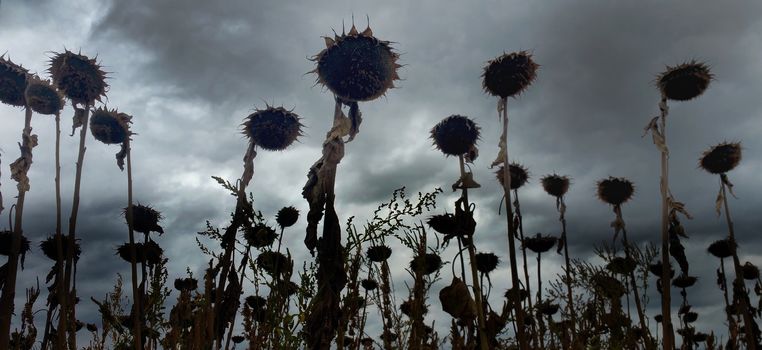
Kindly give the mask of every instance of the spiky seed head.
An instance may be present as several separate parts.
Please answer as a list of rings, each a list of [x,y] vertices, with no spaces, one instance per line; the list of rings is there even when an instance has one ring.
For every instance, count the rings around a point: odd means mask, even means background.
[[[280,151],[284,150],[292,144],[298,137],[302,135],[300,117],[296,114],[282,107],[274,107],[268,106],[265,109],[256,111],[245,118],[243,125],[244,128],[243,133],[248,137],[251,142],[264,149],[270,151]]]
[[[240,335],[234,335],[236,336],[232,336],[231,339],[234,344],[238,344],[242,343],[245,339],[245,337]]]
[[[131,256],[131,247],[134,246],[135,250],[135,263],[145,263],[145,253],[143,243],[137,242],[132,244],[129,243],[125,243],[117,247],[117,253],[124,261],[128,262],[132,262]]]
[[[37,77],[30,77],[25,92],[25,98],[27,106],[37,113],[45,115],[53,115],[58,113],[64,108],[64,102],[63,95],[47,80],[43,80]]]
[[[742,270],[743,278],[747,280],[756,280],[760,278],[760,272],[759,268],[750,262],[747,261],[742,267]]]
[[[488,62],[483,73],[483,86],[484,90],[494,96],[504,98],[517,95],[524,91],[532,82],[536,77],[539,66],[532,59],[532,55],[526,51],[521,51],[508,54],[504,54]]]
[[[0,255],[10,256],[13,239],[13,232],[8,230],[0,231]],[[20,255],[30,251],[30,242],[27,238],[22,235],[21,240],[21,244]]]
[[[374,290],[378,287],[378,283],[374,280],[369,278],[368,279],[364,279],[361,281],[361,285],[365,290],[370,291]]]
[[[258,295],[250,295],[245,298],[245,302],[248,307],[252,309],[252,311],[257,312],[265,308],[267,303],[266,299]]]
[[[0,56],[0,102],[9,105],[19,107],[24,107],[26,104],[25,97],[25,93],[29,78],[28,70],[14,63],[3,55],[4,56]]]
[[[735,249],[735,245],[729,238],[725,238],[727,239],[718,240],[710,244],[707,250],[711,254],[718,258],[722,259],[726,258],[731,257]]]
[[[499,260],[498,256],[493,253],[476,253],[475,256],[477,270],[483,273],[487,274],[495,270],[498,264],[499,264]]]
[[[195,278],[189,277],[186,278],[176,279],[174,283],[174,287],[179,291],[192,291],[198,288],[198,282]]]
[[[630,199],[634,192],[634,187],[631,181],[625,178],[608,177],[609,178],[598,181],[597,186],[597,195],[600,200],[611,205],[621,205]]]
[[[628,275],[636,269],[637,263],[634,259],[626,257],[621,257],[617,256],[617,257],[612,258],[606,266],[607,269],[612,272],[623,275]]]
[[[654,320],[658,323],[661,323],[663,320],[663,316],[660,314],[658,314],[654,316]]]
[[[696,321],[698,317],[698,314],[695,312],[688,312],[683,315],[683,319],[685,323],[692,323]]]
[[[619,299],[625,292],[625,288],[623,284],[616,278],[607,275],[603,273],[596,273],[591,279],[593,285],[597,292],[601,295],[610,299]]]
[[[509,171],[511,178],[510,190],[515,190],[520,188],[528,182],[529,176],[528,170],[522,165],[517,163],[511,163],[509,167]],[[497,179],[501,186],[504,186],[504,165],[501,165],[495,173]]]
[[[298,221],[299,215],[299,211],[292,206],[287,206],[289,207],[284,207],[279,210],[276,216],[276,222],[283,228],[289,227],[294,225]]]
[[[81,54],[76,54],[70,51],[66,50],[62,53],[57,53],[51,58],[49,71],[54,83],[63,94],[73,102],[78,104],[93,105],[95,101],[100,101],[103,96],[105,96],[108,85],[105,81],[106,74],[95,60]]]
[[[426,254],[417,256],[412,259],[409,265],[411,270],[415,272],[420,273],[424,275],[429,275],[434,273],[440,269],[442,265],[442,260],[440,256],[436,254],[432,253],[426,253]]]
[[[382,262],[387,260],[391,256],[392,252],[391,248],[387,246],[383,245],[377,245],[369,248],[366,253],[369,260],[373,262]]]
[[[446,235],[453,235],[457,233],[458,225],[456,217],[453,214],[448,213],[444,214],[434,215],[427,220],[427,224],[433,229],[437,232]]]
[[[120,113],[115,109],[110,110],[106,108],[98,107],[93,113],[90,119],[90,129],[94,137],[105,144],[122,144],[132,134],[129,128],[132,117],[124,113]]]
[[[548,251],[555,246],[558,238],[547,235],[543,235],[538,233],[533,237],[525,237],[523,243],[526,248],[536,253],[543,253]]]
[[[661,278],[662,272],[662,266],[663,266],[661,261],[658,261],[654,263],[649,265],[649,270],[652,274],[658,278]],[[672,268],[671,263],[669,267],[670,274],[670,278],[674,277],[675,273],[674,269]]]
[[[272,245],[275,240],[278,236],[274,229],[265,224],[258,224],[250,228],[246,228],[244,233],[244,237],[249,245],[259,249]]]
[[[441,121],[432,128],[430,132],[430,136],[433,140],[435,146],[443,153],[447,155],[458,156],[466,154],[475,147],[480,135],[480,128],[469,117],[458,115],[451,115]]]
[[[40,243],[40,248],[45,256],[51,260],[57,261],[58,252],[57,247],[57,242],[56,237],[61,237],[61,241],[63,257],[66,258],[69,248],[70,236],[57,236],[53,235],[48,237],[48,238]],[[81,253],[81,250],[79,242],[75,240],[74,249],[74,254],[73,259],[78,260]]]
[[[742,151],[740,143],[723,142],[715,146],[704,152],[700,160],[700,167],[712,174],[723,174],[733,169],[740,163],[742,156]]]
[[[559,311],[561,305],[553,303],[549,300],[544,300],[546,301],[539,302],[536,306],[537,310],[542,314],[547,316],[551,316],[555,314]]]
[[[405,315],[409,317],[413,317],[413,305],[411,300],[405,300],[400,306],[400,311]],[[428,313],[428,309],[425,304],[421,304],[421,308],[420,312],[422,316]]]
[[[289,274],[293,269],[293,261],[282,253],[271,251],[264,251],[256,258],[257,266],[259,267],[268,273],[272,276],[280,274]]]
[[[504,297],[510,302],[508,303],[512,303],[516,301],[521,302],[529,296],[529,294],[525,289],[519,288],[514,287],[505,291]]]
[[[672,67],[668,66],[666,70],[657,77],[657,85],[663,95],[667,98],[672,100],[685,101],[690,100],[699,96],[706,90],[713,77],[708,66],[702,62],[698,62],[694,60]]]
[[[688,288],[694,285],[697,281],[697,277],[691,276],[689,276],[685,274],[682,274],[672,280],[672,285],[678,288]]]
[[[346,101],[368,101],[373,100],[385,94],[388,89],[394,87],[394,81],[399,79],[397,68],[401,67],[397,63],[399,55],[395,53],[388,42],[377,39],[369,28],[362,32],[357,31],[354,24],[350,32],[333,38],[325,37],[326,47],[312,59],[317,62],[317,67],[313,72],[318,73],[317,82],[325,86],[338,97]]]
[[[547,175],[541,179],[541,182],[544,190],[550,195],[556,197],[561,197],[565,195],[569,188],[570,182],[569,177],[555,174]]]
[[[133,222],[133,231],[148,234],[151,232],[156,232],[163,235],[163,229],[158,222],[164,218],[160,212],[148,205],[139,204],[132,206]],[[123,212],[126,218],[127,216],[127,208],[123,208]]]

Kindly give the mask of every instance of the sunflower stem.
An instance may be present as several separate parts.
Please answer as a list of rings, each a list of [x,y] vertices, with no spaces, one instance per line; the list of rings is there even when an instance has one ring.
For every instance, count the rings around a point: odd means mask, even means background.
[[[721,179],[721,184],[722,198],[728,229],[729,237],[732,249],[732,254],[735,272],[734,291],[740,304],[742,314],[744,321],[744,327],[746,339],[746,347],[751,350],[756,350],[757,346],[757,342],[754,334],[752,325],[754,321],[749,310],[750,310],[748,296],[744,282],[742,269],[738,255],[733,223],[730,214],[727,197],[726,182]]]
[[[20,178],[26,179],[27,183],[23,184],[20,180],[18,187],[18,192],[12,238],[11,243],[11,248],[7,264],[8,272],[0,300],[0,316],[0,348],[10,348],[10,334],[11,318],[13,314],[18,265],[22,238],[22,224],[25,195],[28,190],[28,184],[27,172],[32,162],[32,154],[31,133],[32,129],[31,125],[32,111],[29,107],[25,107],[25,124],[22,134],[22,141],[20,144],[21,155],[20,160],[23,159],[29,163],[25,166],[22,166],[23,173]]]
[[[670,200],[668,179],[669,175],[668,160],[666,126],[666,119],[668,115],[667,99],[666,95],[662,95],[661,101],[659,105],[660,111],[660,128],[664,143],[664,149],[660,150],[661,156],[661,163],[660,190],[662,199],[661,214],[661,234],[662,238],[661,253],[662,271],[661,276],[662,286],[661,309],[662,313],[663,345],[663,350],[671,350],[675,348],[674,334],[671,317],[671,306],[669,244],[669,220]]]
[[[559,213],[559,220],[561,223],[562,232],[561,237],[561,242],[564,246],[565,270],[567,290],[567,312],[571,324],[571,328],[569,331],[571,344],[575,344],[574,342],[576,334],[576,315],[573,306],[573,297],[572,286],[570,256],[569,257],[565,213],[566,206],[562,195],[557,198],[557,206]]]
[[[633,295],[639,320],[640,326],[645,335],[644,344],[647,349],[652,349],[650,333],[646,324],[645,315],[641,301],[634,270],[629,272],[628,277],[633,291]],[[627,231],[624,224],[621,225],[622,237],[625,254],[625,258],[629,261],[631,260],[630,245],[627,236]],[[623,223],[621,206],[617,205],[614,210],[619,220]],[[629,314],[630,308],[628,304],[628,312]],[[629,294],[628,296],[628,302],[629,304]]]
[[[131,278],[134,303],[133,318],[133,334],[134,346],[136,350],[142,350],[142,293],[138,283],[137,262],[137,254],[135,244],[133,225],[133,189],[132,172],[131,151],[130,138],[128,134],[125,140],[125,146],[127,153],[127,169],[128,191],[128,203],[126,215],[128,230],[130,249]],[[145,277],[145,257],[144,255],[142,266],[144,279]]]
[[[505,147],[503,175],[504,176],[503,187],[506,204],[507,232],[508,237],[512,287],[516,290],[517,295],[520,294],[520,285],[516,257],[516,251],[514,239],[516,229],[513,224],[513,212],[511,204],[511,198],[510,187],[511,179],[509,167],[509,160],[507,143],[508,139],[508,124],[509,122],[507,110],[507,97],[503,97],[501,102],[504,107],[502,111],[502,129],[501,142]],[[513,301],[513,309],[515,314],[517,326],[517,336],[520,350],[528,350],[529,346],[527,342],[525,328],[525,317],[523,308],[519,296]]]

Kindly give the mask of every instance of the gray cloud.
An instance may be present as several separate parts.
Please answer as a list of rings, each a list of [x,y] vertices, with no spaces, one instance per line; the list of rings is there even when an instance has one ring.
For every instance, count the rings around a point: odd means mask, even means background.
[[[300,143],[285,152],[258,154],[252,186],[256,205],[271,221],[280,206],[295,205],[306,214],[306,204],[299,194],[308,168],[319,156],[323,135],[330,125],[333,106],[329,91],[314,85],[313,62],[306,60],[324,48],[321,37],[350,24],[352,12],[358,25],[364,27],[366,13],[377,36],[392,42],[401,55],[403,81],[383,99],[360,105],[365,118],[358,138],[347,146],[347,156],[339,166],[338,207],[342,219],[354,214],[361,220],[396,188],[406,185],[410,193],[440,187],[446,190],[437,211],[452,210],[449,186],[457,177],[456,160],[441,156],[428,141],[428,129],[451,113],[471,116],[482,126],[481,157],[472,168],[482,187],[470,195],[478,207],[479,229],[477,242],[503,257],[502,276],[508,276],[504,219],[495,212],[502,194],[488,165],[494,157],[499,133],[495,99],[482,93],[480,73],[486,61],[505,51],[530,50],[542,66],[537,81],[522,97],[509,101],[511,158],[525,164],[533,174],[530,184],[520,192],[527,233],[559,231],[554,201],[539,188],[539,177],[552,172],[570,175],[574,181],[567,199],[571,254],[589,258],[593,245],[611,238],[612,210],[594,197],[596,181],[609,175],[629,177],[637,186],[636,196],[623,210],[631,239],[642,243],[658,239],[658,155],[648,136],[641,138],[643,126],[659,111],[654,78],[664,67],[695,58],[709,62],[716,77],[703,97],[687,103],[672,103],[668,129],[672,191],[696,218],[684,223],[691,237],[687,243],[692,271],[701,278],[690,299],[710,311],[718,299],[713,276],[716,262],[703,251],[708,243],[725,235],[724,221],[713,212],[718,180],[697,169],[697,159],[706,148],[723,140],[742,140],[745,160],[730,176],[739,197],[730,201],[742,252],[750,254],[758,250],[756,210],[762,205],[762,196],[755,180],[762,169],[758,97],[762,91],[757,35],[762,28],[759,3],[642,2],[633,4],[486,2],[479,6],[429,1],[389,4],[343,1],[278,3],[231,1],[220,4],[202,1],[74,2],[69,5],[43,1],[0,4],[0,35],[4,51],[36,72],[44,72],[47,51],[68,47],[99,58],[111,73],[108,104],[134,115],[136,199],[164,211],[166,233],[161,239],[170,259],[170,276],[182,274],[186,265],[201,269],[204,260],[186,253],[195,250],[194,233],[204,228],[205,219],[223,226],[234,203],[209,177],[238,178],[246,142],[236,129],[246,115],[266,102],[293,107],[308,128]],[[88,146],[82,209],[83,258],[105,263],[81,269],[81,294],[103,295],[117,272],[127,270],[107,249],[126,239],[120,211],[125,204],[126,178],[113,164],[115,149],[90,142]],[[31,172],[32,184],[27,215],[37,218],[27,232],[52,232],[52,120],[35,117],[34,126],[41,139]],[[21,111],[2,106],[0,140],[4,165],[17,156],[15,143],[22,126]],[[69,211],[76,139],[63,137],[64,214]],[[296,227],[284,240],[300,259],[307,258],[301,246],[303,227]],[[29,282],[47,267],[33,256],[21,281]],[[1,187],[8,207],[14,185],[3,170]],[[507,278],[493,278],[496,291],[507,288]],[[547,264],[549,271],[559,271],[560,259]],[[658,297],[652,294],[650,307],[657,313]],[[718,324],[700,319],[704,327],[723,328]],[[71,111],[62,116],[67,131]],[[758,255],[747,255],[752,262],[762,263]]]

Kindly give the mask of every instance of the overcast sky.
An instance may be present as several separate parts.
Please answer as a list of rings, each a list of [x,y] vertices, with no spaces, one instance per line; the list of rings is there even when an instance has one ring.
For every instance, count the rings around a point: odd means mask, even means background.
[[[251,185],[256,207],[272,222],[279,207],[294,205],[305,215],[307,206],[300,194],[309,166],[320,157],[320,144],[332,121],[333,99],[329,91],[314,84],[312,57],[325,47],[322,37],[356,22],[363,30],[368,15],[375,36],[391,42],[400,55],[402,81],[383,98],[360,105],[364,119],[358,138],[349,144],[337,176],[337,210],[342,222],[352,214],[362,220],[396,188],[406,185],[409,193],[449,187],[458,177],[457,161],[434,150],[428,137],[429,128],[451,113],[470,116],[481,126],[480,157],[472,167],[481,188],[469,194],[477,206],[477,247],[497,253],[503,262],[492,279],[497,292],[509,286],[505,221],[496,213],[502,193],[489,166],[496,153],[499,130],[495,99],[482,91],[480,76],[486,61],[505,52],[529,50],[541,66],[535,83],[517,99],[509,100],[509,155],[530,169],[530,183],[520,190],[526,232],[559,233],[553,199],[542,191],[538,178],[553,172],[572,176],[573,183],[567,197],[570,252],[573,257],[590,257],[594,244],[611,239],[612,210],[594,197],[596,180],[610,176],[625,176],[636,184],[636,195],[623,209],[631,240],[657,242],[659,231],[658,153],[649,137],[642,138],[643,128],[658,111],[659,92],[654,86],[654,77],[668,66],[696,58],[707,63],[716,77],[704,95],[694,101],[671,104],[668,130],[672,192],[696,218],[683,222],[691,238],[686,244],[692,273],[700,279],[688,296],[700,313],[697,329],[722,331],[724,325],[709,315],[721,311],[721,295],[713,280],[718,261],[705,252],[708,244],[727,235],[725,221],[713,211],[719,180],[697,168],[698,157],[711,146],[726,140],[743,142],[743,162],[729,175],[738,197],[730,202],[743,260],[762,263],[759,212],[762,207],[760,122],[762,2],[671,1],[607,2],[574,1],[392,2],[364,1],[321,1],[257,2],[241,0],[82,1],[6,0],[0,4],[0,50],[35,73],[45,74],[51,52],[69,48],[97,58],[109,73],[108,106],[133,115],[135,199],[163,211],[165,234],[158,239],[170,260],[170,280],[180,276],[188,265],[200,275],[204,260],[193,239],[206,220],[223,227],[235,202],[209,176],[216,175],[232,180],[240,176],[246,143],[238,127],[245,116],[268,103],[294,109],[306,127],[301,141],[282,153],[259,152]],[[126,174],[119,171],[113,158],[118,149],[89,140],[84,170],[79,230],[84,252],[79,264],[78,292],[84,301],[78,316],[88,323],[98,319],[88,297],[103,298],[119,272],[127,276],[130,269],[113,252],[127,237],[120,210],[126,205]],[[54,232],[53,118],[35,115],[33,126],[40,139],[30,174],[32,190],[27,197],[25,234],[36,243]],[[23,119],[22,110],[0,105],[0,147],[3,167],[0,186],[8,208],[16,194],[7,166],[16,158]],[[69,214],[78,137],[63,137],[62,171],[65,220]],[[34,248],[20,277],[19,293],[47,273],[50,263]],[[283,238],[299,262],[308,257],[302,243],[305,224],[303,220]],[[550,254],[543,264],[549,277],[560,271],[561,258]],[[431,295],[432,318],[441,316],[437,286]],[[446,190],[437,210],[452,210],[453,194]],[[62,117],[64,132],[70,129],[72,110],[68,105]],[[658,296],[652,294],[648,315],[659,314]],[[410,253],[398,249],[395,258],[406,263]],[[493,304],[499,305],[500,292],[492,293]],[[398,287],[407,275],[397,270]]]

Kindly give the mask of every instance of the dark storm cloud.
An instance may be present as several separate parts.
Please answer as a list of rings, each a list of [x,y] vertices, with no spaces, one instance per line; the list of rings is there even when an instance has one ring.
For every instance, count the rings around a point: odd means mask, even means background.
[[[472,168],[482,188],[469,193],[478,209],[480,243],[502,256],[501,274],[508,276],[504,217],[496,214],[502,193],[488,164],[494,159],[499,131],[495,99],[482,92],[480,75],[485,62],[505,51],[530,50],[541,67],[536,81],[523,96],[509,101],[511,158],[527,166],[533,178],[520,192],[526,234],[560,232],[553,200],[540,189],[540,177],[553,172],[572,176],[573,184],[567,197],[570,247],[573,257],[591,257],[593,245],[612,238],[612,208],[595,198],[595,181],[610,176],[626,176],[636,184],[636,195],[623,209],[630,239],[640,242],[656,241],[659,233],[658,154],[649,136],[641,137],[644,125],[658,113],[658,93],[653,80],[665,67],[696,58],[708,62],[716,78],[704,95],[694,101],[670,104],[669,130],[671,190],[696,218],[683,221],[691,237],[687,242],[692,274],[699,275],[699,283],[690,293],[693,304],[710,309],[720,298],[714,283],[715,260],[705,253],[706,244],[726,234],[725,221],[713,211],[719,180],[696,167],[702,151],[723,140],[743,140],[745,160],[730,176],[739,197],[730,203],[743,253],[759,251],[757,210],[762,204],[757,178],[762,168],[758,97],[762,91],[759,59],[762,3],[668,2],[611,3],[575,2],[539,3],[488,1],[479,5],[433,1],[394,4],[344,1],[252,3],[248,1],[116,1],[97,6],[84,1],[65,6],[53,2],[1,3],[2,38],[19,37],[30,44],[0,41],[35,71],[44,71],[44,51],[79,47],[100,59],[112,74],[108,103],[134,115],[136,199],[164,211],[166,234],[161,239],[170,259],[170,277],[183,273],[186,264],[200,268],[204,258],[186,253],[195,250],[194,233],[204,228],[205,219],[224,226],[234,203],[209,177],[239,178],[246,141],[237,128],[244,117],[267,102],[292,108],[302,116],[307,131],[300,143],[283,153],[260,152],[256,160],[252,187],[256,207],[272,222],[279,207],[292,204],[307,213],[300,193],[308,167],[318,158],[324,133],[329,129],[333,107],[330,92],[314,84],[312,56],[324,48],[322,37],[350,25],[352,12],[359,27],[364,28],[366,13],[376,36],[391,41],[401,56],[403,80],[382,99],[360,105],[365,117],[358,138],[347,146],[347,155],[339,167],[337,206],[342,219],[354,214],[363,219],[396,188],[406,185],[409,193],[445,189],[436,212],[453,211],[450,186],[457,178],[457,159],[444,157],[431,146],[428,132],[435,123],[451,114],[467,114],[482,126],[481,155]],[[82,237],[88,237],[84,259],[106,263],[81,268],[80,279],[93,285],[89,295],[100,296],[111,286],[114,271],[126,272],[125,264],[111,256],[111,248],[126,239],[121,215],[127,181],[112,163],[116,150],[89,143],[83,192]],[[48,169],[52,169],[50,119],[34,125],[42,143],[35,151],[29,216],[44,217],[50,210],[52,183]],[[0,109],[6,128],[0,131],[4,165],[15,156],[15,141],[21,128],[20,110]],[[299,260],[307,257],[302,247],[303,227],[295,227],[284,240]],[[65,138],[64,181],[72,181],[75,140]],[[1,188],[8,203],[13,186],[4,170]],[[658,296],[652,292],[649,315],[658,312]],[[505,279],[495,279],[495,292],[507,288]],[[560,260],[551,258],[548,269],[558,272]],[[27,28],[32,19],[40,26],[34,31]],[[50,232],[49,224],[40,226],[38,232]],[[762,262],[758,255],[747,256],[756,263]]]

